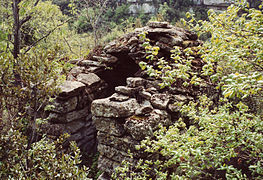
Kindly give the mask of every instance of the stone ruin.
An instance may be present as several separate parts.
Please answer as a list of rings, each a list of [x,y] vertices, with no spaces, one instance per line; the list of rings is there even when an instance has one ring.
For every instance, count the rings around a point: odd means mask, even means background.
[[[182,83],[176,84],[168,88],[161,89],[159,86],[159,81],[148,76],[138,65],[140,61],[146,61],[146,55],[142,40],[140,40],[138,35],[143,32],[148,32],[147,37],[152,45],[160,46],[159,56],[168,59],[170,58],[170,51],[175,46],[179,46],[182,50],[189,47],[194,50],[202,43],[197,39],[197,35],[181,28],[172,26],[165,22],[151,22],[145,27],[137,29],[133,32],[107,44],[105,47],[96,49],[86,58],[79,60],[73,60],[70,62],[76,65],[70,72],[66,81],[61,87],[61,92],[54,103],[55,108],[49,112],[49,124],[45,127],[47,132],[56,136],[62,133],[67,132],[71,135],[70,140],[76,141],[81,150],[88,153],[94,153],[98,151],[100,154],[98,162],[99,169],[104,172],[100,179],[108,179],[115,169],[124,159],[134,162],[141,158],[146,158],[147,154],[134,149],[146,136],[152,136],[160,123],[168,127],[179,118],[180,114],[175,102],[185,102],[196,97],[204,91],[208,91],[207,87],[191,88],[182,87]],[[204,63],[197,53],[192,61],[193,66],[198,72]],[[134,154],[133,160],[128,154],[128,150]]]

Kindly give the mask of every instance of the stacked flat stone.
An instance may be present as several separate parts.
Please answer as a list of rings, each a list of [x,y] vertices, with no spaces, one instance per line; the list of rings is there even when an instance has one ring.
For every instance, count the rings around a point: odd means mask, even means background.
[[[70,140],[75,140],[78,144],[81,150],[89,153],[98,150],[100,154],[99,161],[99,168],[105,173],[102,178],[109,177],[120,164],[122,160],[127,160],[134,163],[141,158],[145,158],[149,155],[142,151],[137,151],[135,147],[143,139],[147,136],[151,137],[160,124],[168,127],[180,117],[179,109],[174,102],[185,102],[207,91],[217,95],[205,86],[197,88],[185,88],[181,83],[175,84],[168,88],[160,89],[159,85],[160,81],[148,77],[146,73],[140,69],[139,64],[142,60],[155,66],[154,61],[147,62],[145,50],[143,46],[143,41],[139,38],[139,34],[146,32],[151,45],[160,47],[159,56],[171,62],[171,51],[176,45],[182,52],[186,48],[190,48],[194,53],[201,42],[197,38],[196,34],[178,27],[172,26],[165,22],[151,22],[145,27],[137,29],[135,31],[109,43],[105,47],[83,59],[69,61],[76,66],[70,70],[66,82],[61,87],[61,92],[54,102],[55,108],[49,112],[49,123],[46,127],[46,131],[57,136],[65,132],[71,134]],[[193,54],[191,62],[193,69],[198,73],[204,64],[199,54]],[[129,158],[128,149],[133,153],[134,159]],[[173,66],[173,62],[169,65]]]
[[[158,80],[154,80],[138,69],[139,73],[134,74],[142,77],[133,77],[127,78],[126,85],[119,86],[115,87],[115,93],[111,96],[107,98],[92,101],[91,111],[94,118],[92,118],[98,132],[98,150],[100,154],[98,165],[99,169],[104,172],[101,179],[106,179],[114,172],[115,168],[119,166],[124,159],[135,164],[141,158],[149,158],[146,152],[136,150],[135,146],[139,144],[147,136],[152,137],[154,131],[158,129],[160,123],[165,126],[173,124],[180,116],[179,109],[175,102],[185,102],[190,100],[200,93],[201,89],[187,89],[181,85],[177,85],[164,89],[160,89]],[[139,37],[142,32],[146,32],[147,36],[150,40],[151,45],[160,47],[159,56],[164,57],[169,60],[171,55],[170,51],[176,46],[182,51],[186,48],[190,48],[196,53],[196,47],[203,43],[198,40],[196,34],[174,26],[172,26],[165,22],[150,22],[147,27],[137,29],[133,32],[126,35],[117,40],[111,42],[105,46],[103,52],[116,57],[119,61],[125,56],[131,59],[137,64],[142,61],[147,61],[144,47],[142,46],[143,42]],[[203,63],[198,54],[195,54],[192,63],[193,67],[197,69],[202,68]],[[133,154],[133,160],[129,157],[128,150]],[[146,62],[150,64],[155,62]]]
[[[66,81],[60,86],[61,92],[52,104],[54,107],[48,112],[49,114],[48,118],[49,122],[42,127],[48,135],[58,136],[64,133],[67,133],[71,135],[68,142],[71,141],[76,141],[78,146],[83,151],[89,153],[95,153],[97,150],[96,134],[96,130],[92,122],[92,116],[90,110],[90,106],[95,97],[99,98],[102,97],[105,90],[107,86],[96,74],[92,73],[80,73],[75,76],[78,81]]]
[[[93,117],[93,122],[95,125],[98,132],[98,150],[100,153],[98,168],[110,175],[113,173],[115,168],[119,166],[124,159],[135,164],[140,158],[149,158],[146,153],[141,150],[136,150],[135,146],[140,144],[140,141],[144,139],[146,136],[151,137],[153,136],[153,132],[158,129],[159,125],[169,126],[179,118],[178,113],[178,109],[174,102],[184,102],[192,99],[192,97],[180,95],[172,94],[167,91],[160,93],[156,88],[152,87],[153,82],[139,77],[131,77],[127,79],[127,86],[120,86],[115,88],[116,93],[107,98],[92,101],[91,110]],[[133,155],[133,159],[131,159],[128,153],[128,149]]]

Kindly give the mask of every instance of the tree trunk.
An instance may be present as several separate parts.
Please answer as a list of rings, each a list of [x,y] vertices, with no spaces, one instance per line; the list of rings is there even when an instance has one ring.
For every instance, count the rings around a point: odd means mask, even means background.
[[[18,57],[20,53],[20,27],[19,10],[19,4],[21,0],[13,0],[13,14],[14,24],[13,29],[14,27],[14,43],[13,56],[15,60],[14,63],[14,68],[13,72],[15,79],[15,85],[18,86],[22,86],[22,83],[20,74],[18,73],[16,68],[20,68],[19,67],[17,60]]]
[[[19,12],[19,4],[20,0],[13,0],[13,10],[14,26],[14,44],[13,55],[15,59],[17,59],[20,52],[20,29]]]

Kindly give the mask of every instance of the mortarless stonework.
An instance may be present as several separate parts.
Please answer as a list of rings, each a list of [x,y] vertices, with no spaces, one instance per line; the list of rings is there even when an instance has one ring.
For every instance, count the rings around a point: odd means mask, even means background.
[[[142,46],[143,42],[138,36],[143,32],[147,32],[147,36],[150,40],[151,45],[160,46],[159,56],[169,60],[171,55],[170,51],[176,46],[182,51],[186,48],[191,48],[195,53],[197,48],[202,42],[197,39],[197,35],[184,29],[172,26],[165,22],[151,22],[145,27],[137,29],[135,31],[109,43],[104,48],[95,48],[89,56],[83,59],[75,60],[71,60],[71,63],[76,65],[70,72],[66,81],[61,87],[61,92],[53,104],[55,108],[49,111],[49,123],[43,127],[50,135],[58,136],[62,133],[67,132],[71,135],[70,140],[75,140],[83,152],[92,153],[99,151],[100,155],[98,165],[100,170],[106,173],[101,176],[101,179],[110,179],[109,176],[113,173],[115,168],[124,160],[136,163],[137,159],[149,157],[147,153],[136,150],[135,146],[139,144],[141,140],[147,136],[151,137],[160,124],[168,126],[177,121],[180,116],[179,109],[175,103],[178,102],[186,102],[203,93],[214,93],[206,85],[195,88],[184,87],[180,81],[167,88],[161,89],[159,85],[160,81],[149,77],[145,72],[141,70],[138,64],[142,61],[147,61],[144,47]],[[204,64],[199,54],[194,54],[191,63],[194,69],[198,72]],[[128,149],[134,155],[132,160],[128,154]],[[150,61],[151,65],[156,65],[154,61]]]
[[[119,166],[124,159],[135,164],[140,158],[149,158],[149,154],[136,150],[135,146],[139,144],[147,136],[152,137],[155,130],[157,130],[160,124],[167,126],[171,125],[180,118],[179,109],[175,102],[186,102],[193,99],[204,91],[205,87],[201,87],[198,89],[188,89],[179,84],[175,84],[169,88],[161,89],[159,85],[160,81],[148,77],[144,71],[139,69],[132,77],[126,78],[126,82],[114,88],[113,95],[103,99],[94,100],[91,105],[91,110],[93,122],[98,132],[97,136],[98,142],[98,150],[100,154],[98,166],[104,173],[100,179],[109,179],[115,168]],[[191,48],[194,52],[201,43],[197,38],[196,34],[190,32],[180,28],[172,26],[165,22],[150,22],[147,27],[136,29],[135,32],[128,34],[121,38],[110,43],[104,47],[103,52],[114,56],[121,60],[129,59],[137,64],[141,61],[145,61],[146,54],[138,35],[143,32],[147,32],[147,37],[152,45],[160,46],[159,56],[170,60],[170,51],[174,46],[178,46],[182,50],[186,48]],[[204,64],[198,54],[195,54],[192,63],[193,67],[197,70],[201,68]],[[133,160],[129,157],[128,150],[133,154]]]

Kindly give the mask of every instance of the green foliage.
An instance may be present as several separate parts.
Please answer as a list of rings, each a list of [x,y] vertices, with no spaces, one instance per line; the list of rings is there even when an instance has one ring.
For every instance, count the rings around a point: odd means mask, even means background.
[[[11,116],[15,117],[18,115],[25,117],[30,121],[31,117],[36,113],[39,117],[39,112],[41,112],[47,102],[48,102],[49,98],[56,94],[58,90],[58,85],[66,78],[61,75],[67,70],[66,66],[62,65],[58,58],[57,53],[58,49],[54,49],[53,51],[34,49],[32,52],[25,55],[20,56],[18,59],[14,59],[11,55],[4,55],[0,56],[0,64],[2,71],[0,72],[1,82],[0,86],[1,94],[2,111],[5,110]],[[23,86],[19,86],[14,83],[19,80]],[[20,79],[17,79],[16,74],[20,74]]]
[[[189,21],[181,21],[197,32],[199,36],[209,33],[212,37],[196,50],[189,48],[183,50],[178,47],[174,47],[171,57],[168,61],[158,55],[159,48],[151,45],[146,34],[139,35],[144,42],[149,64],[141,61],[140,65],[142,69],[147,71],[149,75],[163,80],[162,87],[169,86],[179,79],[184,80],[185,87],[191,84],[198,86],[205,82],[200,77],[205,77],[222,91],[222,98],[217,101],[212,101],[205,95],[187,103],[176,103],[180,111],[180,115],[174,125],[168,128],[162,127],[154,133],[155,137],[143,140],[138,148],[151,154],[152,158],[139,160],[135,165],[128,162],[123,162],[123,166],[119,167],[112,178],[119,179],[263,179],[263,173],[263,130],[262,115],[250,109],[259,109],[260,104],[249,104],[246,100],[260,99],[262,90],[262,58],[263,51],[262,40],[263,16],[261,10],[249,8],[246,1],[241,0],[236,4],[231,6],[225,11],[218,13],[210,10],[208,14],[209,21],[196,20],[192,14],[187,14]],[[190,63],[197,51],[205,62],[201,72],[195,72]]]
[[[220,88],[224,91],[223,94],[227,97],[232,97],[244,98],[250,95],[258,94],[262,88],[262,69],[263,67],[262,62],[263,46],[262,41],[263,33],[262,28],[263,16],[262,11],[254,9],[249,7],[247,1],[242,1],[237,5],[230,5],[227,10],[221,13],[217,14],[212,10],[209,11],[209,21],[198,21],[190,14],[187,15],[191,19],[189,25],[200,35],[209,32],[211,36],[210,40],[203,45],[200,51],[202,57],[206,64],[203,68],[203,74],[211,77],[213,81],[218,83],[218,88]],[[214,67],[216,63],[216,70]]]
[[[127,4],[123,4],[121,5],[116,7],[115,9],[109,8],[106,12],[104,16],[105,16],[104,19],[105,17],[105,22],[114,22],[116,24],[120,24],[122,23],[130,17],[127,11],[129,7],[129,5]]]
[[[2,53],[0,57],[0,65],[2,70],[0,74],[1,79],[0,88],[1,93],[0,98],[1,102],[0,115],[0,127],[1,132],[0,139],[0,175],[1,179],[54,179],[87,179],[87,167],[80,168],[80,151],[73,142],[70,147],[66,153],[62,147],[65,136],[53,141],[46,137],[42,138],[36,142],[36,135],[38,131],[38,124],[47,122],[41,115],[45,106],[51,98],[59,91],[58,86],[64,79],[63,74],[67,69],[67,65],[60,62],[58,54],[59,49],[49,50],[43,50],[34,48],[31,52],[21,56],[17,59],[13,59],[12,55]],[[16,80],[14,72],[20,75],[22,86],[15,84]]]
[[[42,2],[41,0],[35,7],[34,4],[35,2],[31,0],[24,0],[19,3],[19,10],[20,22],[22,22],[28,18],[29,20],[25,21],[21,26],[21,44],[22,48],[27,48],[32,45],[40,39],[47,35],[51,32],[55,31],[57,27],[65,22],[66,18],[59,9],[58,6],[54,5],[49,1]],[[0,24],[3,31],[7,33],[10,37],[2,39],[12,51],[13,45],[11,42],[13,41],[12,37],[14,24],[12,7],[12,3],[3,3],[6,1],[1,1],[1,5],[0,8],[5,8],[5,10],[1,11],[0,15],[2,23]],[[47,46],[53,46],[57,43],[53,42]]]
[[[221,101],[222,105],[213,107],[215,105],[207,97],[202,96],[197,103],[191,102],[187,105],[178,104],[181,108],[181,112],[185,117],[180,119],[176,123],[168,128],[162,127],[159,131],[155,132],[155,140],[147,138],[141,142],[139,148],[155,155],[159,159],[154,159],[142,160],[134,166],[129,165],[119,168],[117,177],[121,177],[121,173],[127,179],[146,179],[150,177],[153,179],[221,179],[245,179],[249,178],[258,179],[262,179],[263,175],[263,148],[262,143],[263,137],[262,130],[263,124],[261,118],[252,114],[247,113],[248,107],[241,103],[234,105],[225,99]],[[190,125],[186,125],[186,115],[190,121]],[[130,173],[131,170],[137,172],[134,174]]]
[[[75,143],[72,142],[70,146],[69,152],[64,152],[62,145],[66,137],[67,136],[63,136],[56,140],[52,141],[45,137],[39,141],[33,144],[31,148],[27,149],[26,147],[27,141],[27,137],[23,136],[19,130],[10,129],[7,134],[1,134],[0,139],[0,157],[1,155],[0,164],[0,175],[1,179],[88,179],[87,176],[88,171],[85,166],[81,168],[79,166],[80,162],[80,151],[77,147]]]
[[[75,46],[73,43],[81,38],[74,32],[68,30],[67,23],[68,18],[54,5],[49,1],[41,1],[34,7],[34,0],[23,0],[19,2],[19,14],[21,26],[20,51],[16,59],[13,55],[13,44],[14,38],[13,29],[14,27],[12,5],[9,1],[5,0],[0,2],[0,70],[0,135],[0,179],[87,179],[88,172],[86,167],[80,168],[80,151],[73,142],[67,152],[62,147],[65,138],[62,137],[56,140],[52,140],[47,137],[39,137],[39,124],[46,123],[43,112],[50,99],[54,97],[59,91],[59,86],[65,79],[65,74],[71,66],[63,60],[67,60],[66,56],[70,53],[78,57],[84,54],[85,45],[76,50],[75,47],[81,46],[79,42]],[[72,38],[77,37],[73,41],[68,38]],[[22,20],[27,19],[27,21]]]
[[[165,21],[167,21],[174,24],[180,20],[181,18],[185,18],[186,16],[185,17],[186,12],[191,10],[195,15],[195,18],[204,20],[207,19],[207,9],[204,7],[198,7],[194,5],[193,1],[189,0],[178,0],[176,1],[166,1],[161,3],[158,10],[156,17],[153,17],[152,20]]]
[[[197,72],[193,71],[192,68],[191,60],[193,60],[195,55],[193,49],[189,48],[184,49],[184,50],[178,46],[175,46],[173,50],[171,51],[171,55],[172,63],[170,63],[162,57],[158,57],[159,50],[160,48],[156,46],[152,46],[150,43],[148,38],[147,38],[145,33],[143,33],[139,35],[141,40],[144,41],[143,47],[144,45],[146,52],[149,55],[145,58],[150,60],[150,63],[142,62],[139,64],[143,71],[145,69],[149,76],[157,78],[162,80],[162,83],[160,84],[161,88],[163,88],[167,86],[171,86],[174,82],[175,83],[177,79],[184,80],[184,86],[188,86],[190,84],[197,86],[201,84],[204,81],[199,77],[197,76]]]
[[[64,14],[69,14],[70,12],[70,6],[69,8],[70,1],[68,0],[52,0],[52,3],[55,4],[60,7],[60,9],[63,13]]]

